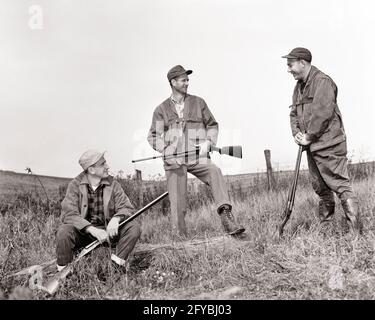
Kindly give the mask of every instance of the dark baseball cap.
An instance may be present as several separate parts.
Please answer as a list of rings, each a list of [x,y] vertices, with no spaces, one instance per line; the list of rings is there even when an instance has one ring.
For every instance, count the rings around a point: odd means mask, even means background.
[[[192,73],[194,71],[190,70],[185,70],[181,65],[177,65],[175,66],[169,70],[167,75],[168,81],[172,81],[171,80],[185,74],[188,75]]]
[[[294,48],[288,55],[282,56],[282,58],[293,59],[302,59],[307,61],[310,62],[312,61],[312,56],[311,52],[307,49],[302,47],[296,47],[298,48]]]

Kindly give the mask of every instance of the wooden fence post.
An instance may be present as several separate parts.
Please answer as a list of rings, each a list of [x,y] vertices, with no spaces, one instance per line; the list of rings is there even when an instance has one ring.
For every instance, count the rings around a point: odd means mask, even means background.
[[[271,162],[271,151],[269,150],[264,150],[265,157],[266,161],[267,172],[268,186],[268,190],[273,190],[275,187],[276,182],[274,177]]]
[[[140,209],[143,205],[143,187],[142,178],[142,174],[141,170],[136,169],[136,174],[135,178],[137,183],[138,191],[138,206]]]

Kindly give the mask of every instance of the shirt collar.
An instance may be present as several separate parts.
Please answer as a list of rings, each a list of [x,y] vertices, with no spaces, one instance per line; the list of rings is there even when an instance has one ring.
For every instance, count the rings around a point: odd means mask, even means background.
[[[82,179],[80,184],[86,184],[90,185],[90,182],[89,182],[87,174],[84,174],[83,178]],[[99,186],[102,185],[108,185],[110,184],[108,178],[102,178],[99,184]]]
[[[305,85],[308,81],[312,72],[312,66],[310,66],[310,69],[305,81],[301,80],[301,83],[305,83]]]
[[[180,105],[184,104],[184,103],[186,99],[186,94],[183,101],[181,102],[183,103],[180,103],[176,100],[174,99],[173,94],[172,94],[170,98],[173,103],[175,104],[179,104]]]

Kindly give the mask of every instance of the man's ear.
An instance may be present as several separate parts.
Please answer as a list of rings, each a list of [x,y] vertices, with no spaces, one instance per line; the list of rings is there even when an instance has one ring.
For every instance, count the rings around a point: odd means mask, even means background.
[[[95,173],[95,169],[91,166],[92,167],[87,168],[87,172],[90,174],[94,174]]]

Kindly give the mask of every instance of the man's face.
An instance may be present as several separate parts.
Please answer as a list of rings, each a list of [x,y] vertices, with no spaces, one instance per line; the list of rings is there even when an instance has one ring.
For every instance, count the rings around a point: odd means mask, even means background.
[[[292,74],[295,80],[303,80],[304,73],[305,69],[305,64],[301,61],[303,60],[295,59],[287,59],[288,72]]]
[[[187,74],[180,76],[177,78],[171,80],[172,87],[178,92],[182,94],[186,94],[187,92],[188,87],[189,83],[189,78]]]
[[[90,173],[94,175],[99,178],[103,178],[108,177],[109,173],[109,167],[105,159],[103,158],[100,160],[94,165],[89,168],[91,168]]]

